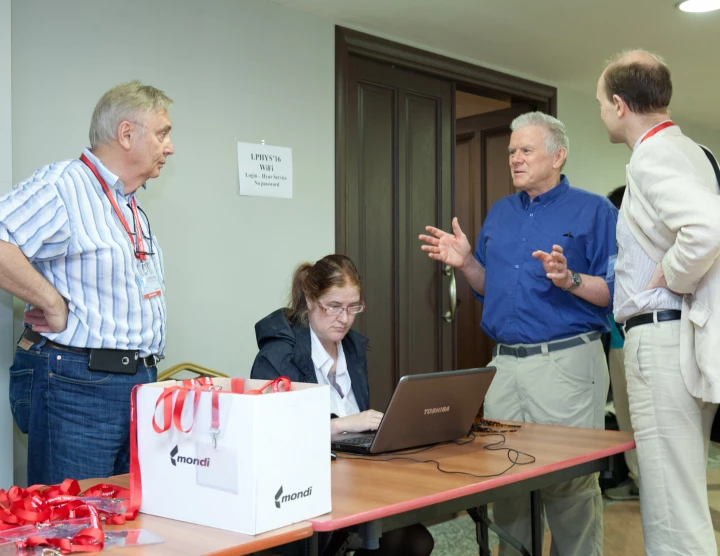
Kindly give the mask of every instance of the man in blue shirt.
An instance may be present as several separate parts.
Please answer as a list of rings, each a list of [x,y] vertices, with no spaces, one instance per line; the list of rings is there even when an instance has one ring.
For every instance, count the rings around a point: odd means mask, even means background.
[[[483,304],[482,328],[497,344],[491,364],[498,370],[485,402],[485,415],[490,418],[604,429],[604,406],[608,389],[608,368],[599,336],[607,329],[613,289],[617,211],[606,198],[572,187],[561,171],[567,156],[569,142],[562,122],[538,111],[514,119],[508,152],[513,181],[518,193],[498,201],[491,209],[479,234],[475,254],[455,218],[452,235],[428,225],[422,248],[433,259],[462,270]],[[553,554],[588,556],[602,554],[602,501],[596,473],[543,490],[543,501],[552,534]],[[494,513],[496,523],[528,547],[531,539],[529,498],[525,496],[495,502]],[[514,550],[501,543],[500,554]]]

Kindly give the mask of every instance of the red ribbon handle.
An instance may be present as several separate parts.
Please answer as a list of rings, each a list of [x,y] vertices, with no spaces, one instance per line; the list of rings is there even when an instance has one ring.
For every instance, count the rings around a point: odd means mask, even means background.
[[[266,389],[271,386],[274,394],[280,392],[279,387],[282,383],[285,392],[290,391],[291,381],[287,376],[282,376],[267,382],[259,388],[254,390],[245,391],[244,393],[250,395],[259,395],[263,394]]]

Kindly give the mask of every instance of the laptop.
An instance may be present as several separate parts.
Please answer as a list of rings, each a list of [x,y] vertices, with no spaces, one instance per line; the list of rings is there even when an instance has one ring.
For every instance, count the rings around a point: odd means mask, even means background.
[[[345,433],[331,436],[331,450],[363,454],[375,454],[411,448],[459,439],[467,435],[489,388],[496,371],[494,367],[441,372],[405,376],[400,379],[377,431],[362,433]]]

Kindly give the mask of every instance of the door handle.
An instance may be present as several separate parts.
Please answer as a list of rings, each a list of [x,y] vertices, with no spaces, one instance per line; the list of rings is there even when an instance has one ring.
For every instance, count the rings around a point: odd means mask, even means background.
[[[446,276],[450,276],[449,291],[450,308],[444,315],[444,320],[449,323],[453,321],[457,306],[457,296],[455,274],[454,269],[449,265],[445,265],[443,268],[443,272]]]

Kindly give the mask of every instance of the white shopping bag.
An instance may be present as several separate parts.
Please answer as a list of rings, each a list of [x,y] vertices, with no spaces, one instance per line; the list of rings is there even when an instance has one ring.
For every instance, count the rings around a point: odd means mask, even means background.
[[[288,392],[283,391],[282,380],[276,380],[272,386],[279,391],[254,395],[246,393],[271,383],[256,380],[216,379],[185,381],[168,381],[138,386],[134,391],[131,433],[131,480],[132,502],[141,512],[218,528],[254,535],[324,514],[331,510],[330,466],[330,402],[329,387],[312,384],[292,383]]]

